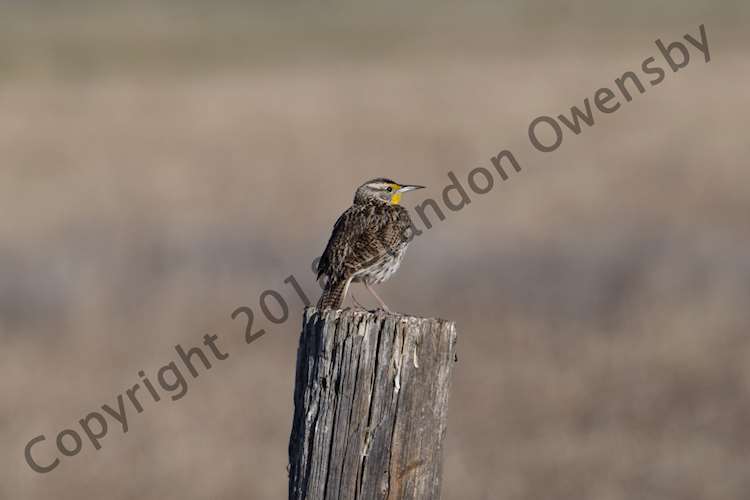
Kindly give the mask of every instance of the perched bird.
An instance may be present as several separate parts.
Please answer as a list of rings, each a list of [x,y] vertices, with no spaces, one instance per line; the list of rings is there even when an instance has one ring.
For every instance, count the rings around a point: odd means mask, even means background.
[[[340,308],[351,282],[362,282],[367,290],[371,293],[385,310],[390,310],[370,286],[388,280],[399,267],[412,236],[413,226],[406,209],[399,205],[403,193],[424,187],[415,185],[402,185],[385,178],[377,178],[364,183],[356,190],[353,203],[336,221],[330,238],[318,265],[318,278],[326,277],[325,287],[318,303],[318,309]]]

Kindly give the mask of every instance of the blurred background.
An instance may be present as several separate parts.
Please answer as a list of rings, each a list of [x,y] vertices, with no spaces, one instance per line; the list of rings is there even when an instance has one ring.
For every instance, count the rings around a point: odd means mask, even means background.
[[[309,263],[323,251],[333,223],[361,182],[379,175],[430,187],[405,199],[407,208],[427,197],[439,198],[451,170],[461,179],[502,149],[511,148],[525,169],[415,240],[397,277],[380,287],[381,296],[397,311],[457,321],[460,359],[454,370],[442,490],[446,499],[737,499],[750,497],[750,259],[750,179],[747,132],[750,3],[740,0],[597,2],[379,2],[354,6],[332,2],[149,1],[28,1],[2,1],[0,14],[0,499],[285,499],[294,367],[303,305],[283,279],[293,273],[313,301],[319,296]],[[85,440],[83,451],[48,474],[35,474],[24,461],[24,445],[40,433],[49,440],[37,449],[52,453],[56,434],[107,403],[149,373],[175,358],[173,345],[197,346],[205,333],[215,333],[230,357],[190,383],[184,399],[148,404],[141,415],[130,414],[128,434],[112,425],[98,452]],[[561,114],[658,51],[653,41],[697,37],[704,22],[713,59],[706,65],[694,49],[690,65],[607,116],[578,136],[567,134],[560,150],[546,155],[531,149],[525,128],[535,116]],[[243,304],[258,311],[258,295],[265,289],[278,289],[290,305],[290,320],[280,325],[255,321],[269,333],[248,347],[243,342],[244,322],[228,316]],[[353,288],[359,299],[373,307],[366,293]]]

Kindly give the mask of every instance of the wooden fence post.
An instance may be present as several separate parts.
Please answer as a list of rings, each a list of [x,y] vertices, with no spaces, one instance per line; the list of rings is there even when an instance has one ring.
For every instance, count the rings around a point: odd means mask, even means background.
[[[334,310],[319,311],[309,307],[305,312],[298,352],[294,396],[294,416],[289,445],[289,500],[437,499],[440,495],[442,456],[451,373],[456,355],[456,331],[453,323],[445,320],[412,317],[378,311]]]

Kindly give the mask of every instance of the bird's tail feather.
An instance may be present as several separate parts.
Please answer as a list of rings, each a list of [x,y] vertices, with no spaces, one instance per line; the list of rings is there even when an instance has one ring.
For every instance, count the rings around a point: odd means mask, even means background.
[[[329,280],[318,302],[317,307],[319,309],[339,309],[341,306],[345,297],[349,282],[349,280]]]

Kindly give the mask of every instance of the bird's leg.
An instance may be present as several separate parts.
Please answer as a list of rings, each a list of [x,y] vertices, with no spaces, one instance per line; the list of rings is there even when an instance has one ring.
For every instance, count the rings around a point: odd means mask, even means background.
[[[346,298],[349,287],[351,283],[352,278],[349,278],[345,283],[344,288],[339,306],[339,307],[343,306],[343,304]]]
[[[384,302],[376,293],[367,283],[366,281],[362,281],[365,287],[375,298],[386,312],[391,312],[387,305]]]
[[[353,292],[352,291],[351,296],[353,301],[359,309],[366,310],[366,309],[356,298]]]

